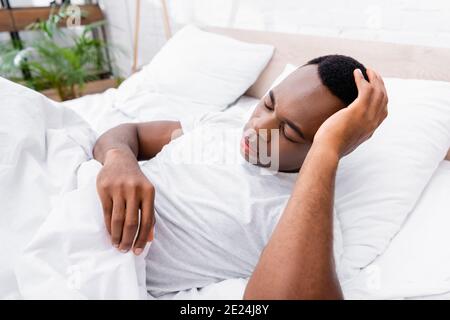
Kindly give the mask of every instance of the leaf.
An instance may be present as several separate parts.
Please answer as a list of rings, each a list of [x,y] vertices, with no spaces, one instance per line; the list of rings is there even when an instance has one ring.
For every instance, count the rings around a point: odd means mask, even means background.
[[[0,75],[17,78],[21,72],[20,67],[27,67],[30,71],[33,78],[27,81],[27,85],[38,90],[52,87],[62,94],[70,93],[74,86],[82,88],[86,82],[98,79],[98,75],[106,70],[109,63],[105,52],[112,47],[101,40],[92,38],[92,31],[107,24],[104,20],[85,26],[81,34],[73,35],[61,30],[60,23],[68,17],[67,6],[63,5],[59,11],[57,7],[53,7],[47,21],[37,21],[26,28],[35,31],[38,35],[37,39],[26,46],[33,49],[33,54],[22,61],[20,66],[13,65],[19,51],[9,44],[1,44],[0,49]]]

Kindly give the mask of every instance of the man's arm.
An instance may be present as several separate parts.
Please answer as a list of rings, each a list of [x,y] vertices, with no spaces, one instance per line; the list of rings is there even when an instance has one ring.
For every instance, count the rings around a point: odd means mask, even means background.
[[[373,70],[368,70],[370,83],[364,80],[362,74],[355,70],[354,75],[358,90],[358,97],[351,105],[335,114],[325,121],[314,137],[314,141],[301,169],[292,194],[276,228],[259,261],[247,285],[243,299],[342,299],[343,296],[336,273],[333,252],[333,205],[335,176],[339,159],[352,151],[371,136],[387,115],[387,96],[382,79]]]
[[[152,159],[164,146],[170,142],[173,134],[177,132],[181,134],[181,124],[177,121],[154,121],[152,122],[129,124],[123,124],[109,130],[102,135],[97,141],[93,150],[94,158],[104,164],[108,151],[113,150],[120,150],[124,152],[131,152],[138,161]]]
[[[154,223],[154,206],[155,188],[142,172],[138,164],[138,160],[146,160],[155,156],[173,138],[182,134],[180,123],[175,121],[157,121],[137,124],[124,124],[109,130],[100,137],[96,143],[93,151],[94,157],[104,165],[97,177],[97,189],[103,208],[106,227],[111,236],[112,244],[124,253],[130,250],[132,246],[135,254],[139,255],[143,250],[147,241],[152,239],[152,227]],[[133,246],[133,241],[137,233],[137,238]]]
[[[333,255],[332,233],[333,227],[333,208],[334,180],[339,157],[335,152],[313,145],[304,163],[297,180],[292,194],[280,220],[268,244],[261,255],[260,260],[247,286],[244,297],[246,299],[338,299],[343,297],[334,271],[335,267]]]

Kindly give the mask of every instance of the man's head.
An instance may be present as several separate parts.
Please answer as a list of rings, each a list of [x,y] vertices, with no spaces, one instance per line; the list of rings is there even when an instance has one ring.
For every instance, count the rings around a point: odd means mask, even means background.
[[[278,171],[298,171],[302,164],[312,144],[315,133],[326,119],[355,100],[358,93],[353,74],[355,69],[360,69],[367,81],[366,69],[362,64],[350,57],[339,55],[328,55],[313,59],[295,71],[265,96],[261,100],[245,126],[241,146],[241,151],[245,158],[253,162],[256,157],[257,164],[269,166],[266,162],[259,160],[266,154],[271,157],[272,144],[278,143],[279,153]],[[278,138],[271,134],[272,129],[279,129]],[[266,148],[261,147],[266,144]]]

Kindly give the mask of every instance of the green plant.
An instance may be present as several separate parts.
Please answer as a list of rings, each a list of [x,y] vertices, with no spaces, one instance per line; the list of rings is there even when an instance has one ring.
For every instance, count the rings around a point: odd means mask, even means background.
[[[103,41],[92,37],[92,30],[104,25],[104,21],[99,22],[83,27],[82,31],[75,32],[63,31],[60,26],[63,21],[69,16],[65,7],[57,11],[54,7],[47,20],[31,24],[27,29],[36,31],[38,37],[29,44],[24,45],[25,49],[19,50],[17,44],[10,42],[0,44],[0,75],[22,83],[36,90],[42,90],[52,88],[56,89],[62,101],[72,99],[81,95],[86,82],[98,79],[100,74],[107,69],[108,62],[104,55],[108,45]],[[29,70],[32,78],[20,81],[20,74],[23,69]]]

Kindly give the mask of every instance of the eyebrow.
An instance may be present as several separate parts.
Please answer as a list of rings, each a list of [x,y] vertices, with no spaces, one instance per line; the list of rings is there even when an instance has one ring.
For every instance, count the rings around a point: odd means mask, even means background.
[[[285,119],[285,122],[299,135],[302,139],[306,140],[305,136],[299,127],[294,124],[294,123],[289,120]],[[269,96],[271,100],[273,106],[275,106],[275,102],[276,102],[274,94],[272,90],[269,91]]]

